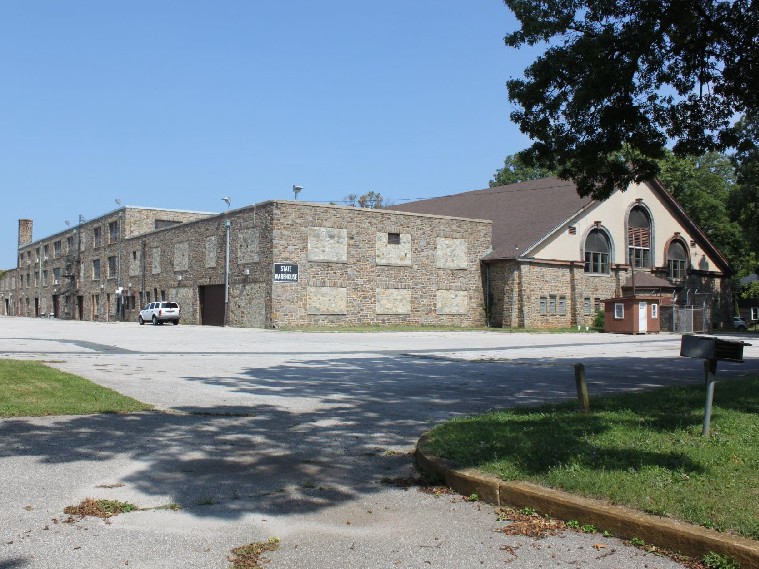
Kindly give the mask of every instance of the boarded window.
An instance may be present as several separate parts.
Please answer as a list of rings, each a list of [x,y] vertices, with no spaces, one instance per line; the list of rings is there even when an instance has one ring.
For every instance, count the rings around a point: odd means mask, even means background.
[[[387,243],[390,245],[400,245],[401,243],[401,237],[400,233],[388,233],[387,238]]]

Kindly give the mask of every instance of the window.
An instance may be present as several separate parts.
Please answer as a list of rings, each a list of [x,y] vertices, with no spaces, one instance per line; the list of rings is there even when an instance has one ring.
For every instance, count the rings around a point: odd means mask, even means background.
[[[614,306],[614,318],[617,319],[624,319],[624,304],[622,303],[615,303]]]
[[[597,312],[601,310],[601,299],[599,298],[595,298],[594,301],[594,308],[595,312]]]
[[[44,270],[42,274],[42,282],[43,286],[48,286],[48,271],[46,270]]]
[[[68,236],[66,242],[66,253],[69,254],[73,252],[74,248],[74,237],[72,236]]]
[[[100,279],[100,259],[95,259],[92,261],[92,265],[93,269],[92,272],[92,276],[93,280],[97,280]]]
[[[667,251],[667,259],[668,277],[673,280],[681,280],[685,278],[686,274],[688,254],[686,249],[684,243],[679,240],[673,240],[670,244]]]
[[[651,319],[657,319],[658,317],[658,304],[651,304]]]
[[[93,228],[93,246],[98,248],[101,244],[102,236],[100,227],[97,227]]]
[[[53,269],[53,277],[54,281],[53,284],[56,285],[60,284],[61,274],[61,269],[57,267]]]
[[[594,228],[589,233],[585,241],[585,273],[609,274],[609,268],[610,250],[611,250],[609,238],[605,232],[599,228]]]
[[[118,227],[118,221],[113,221],[108,224],[109,232],[109,243],[113,243],[117,241],[119,232]]]
[[[549,298],[549,306],[548,310],[549,314],[553,315],[556,314],[557,306],[557,297],[554,295],[550,295]]]
[[[117,260],[116,256],[109,256],[108,259],[108,278],[115,278],[117,269]]]
[[[54,257],[57,258],[61,257],[62,251],[61,242],[62,241],[58,240],[54,242]]]
[[[752,307],[751,310],[751,320],[754,321],[759,320],[759,308],[757,307]]]
[[[546,315],[547,313],[547,297],[543,296],[541,297],[540,298],[540,303],[539,305],[540,315]]]
[[[589,297],[585,297],[583,303],[583,310],[585,315],[591,315],[591,298]]]
[[[651,240],[651,222],[648,214],[645,208],[641,206],[636,206],[632,208],[628,217],[628,260],[631,265],[636,268],[648,268],[651,264],[650,252]]]
[[[400,233],[388,233],[387,236],[387,243],[390,245],[400,245],[401,243]]]
[[[44,251],[43,258],[46,262],[49,258],[49,245],[47,244],[45,244],[43,250]]]
[[[558,314],[561,315],[566,315],[566,297],[562,296],[560,296],[558,300]]]
[[[36,248],[36,263],[39,263],[40,259],[40,247]]]

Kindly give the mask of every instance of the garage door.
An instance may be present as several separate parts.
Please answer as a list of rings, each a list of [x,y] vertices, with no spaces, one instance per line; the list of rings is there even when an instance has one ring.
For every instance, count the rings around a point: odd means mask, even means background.
[[[225,306],[224,299],[224,285],[210,285],[199,287],[199,294],[201,321],[201,325],[224,326],[224,310]]]

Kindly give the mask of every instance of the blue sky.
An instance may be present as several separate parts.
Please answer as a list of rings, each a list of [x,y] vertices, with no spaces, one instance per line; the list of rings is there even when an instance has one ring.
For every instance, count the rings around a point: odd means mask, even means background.
[[[233,208],[271,199],[292,199],[292,185],[303,185],[302,201],[339,201],[348,193],[378,192],[393,202],[484,188],[505,157],[530,144],[510,121],[505,81],[521,74],[536,53],[506,49],[502,37],[517,26],[514,19],[501,0],[386,0],[382,2],[282,0],[278,2],[232,0],[218,1],[111,2],[42,0],[31,2],[8,0],[0,3],[0,186],[2,190],[0,268],[16,266],[17,219],[33,218],[35,240],[65,229],[66,219],[75,224],[79,214],[91,218],[116,208],[115,198],[128,205],[221,212],[226,206],[220,198],[230,195]]]

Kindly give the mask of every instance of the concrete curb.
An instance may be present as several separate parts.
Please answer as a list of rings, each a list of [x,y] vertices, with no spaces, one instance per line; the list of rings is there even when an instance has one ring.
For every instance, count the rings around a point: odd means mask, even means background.
[[[738,536],[718,532],[671,519],[642,513],[622,506],[613,505],[600,500],[584,498],[565,492],[522,482],[505,482],[499,478],[484,474],[474,469],[457,468],[451,461],[435,456],[430,450],[428,431],[418,441],[415,455],[418,466],[427,474],[445,481],[447,486],[464,495],[477,494],[480,500],[497,506],[528,507],[564,520],[576,520],[583,524],[592,524],[623,539],[639,538],[648,543],[700,559],[711,551],[730,556],[739,563],[742,568],[759,568],[759,542]]]

